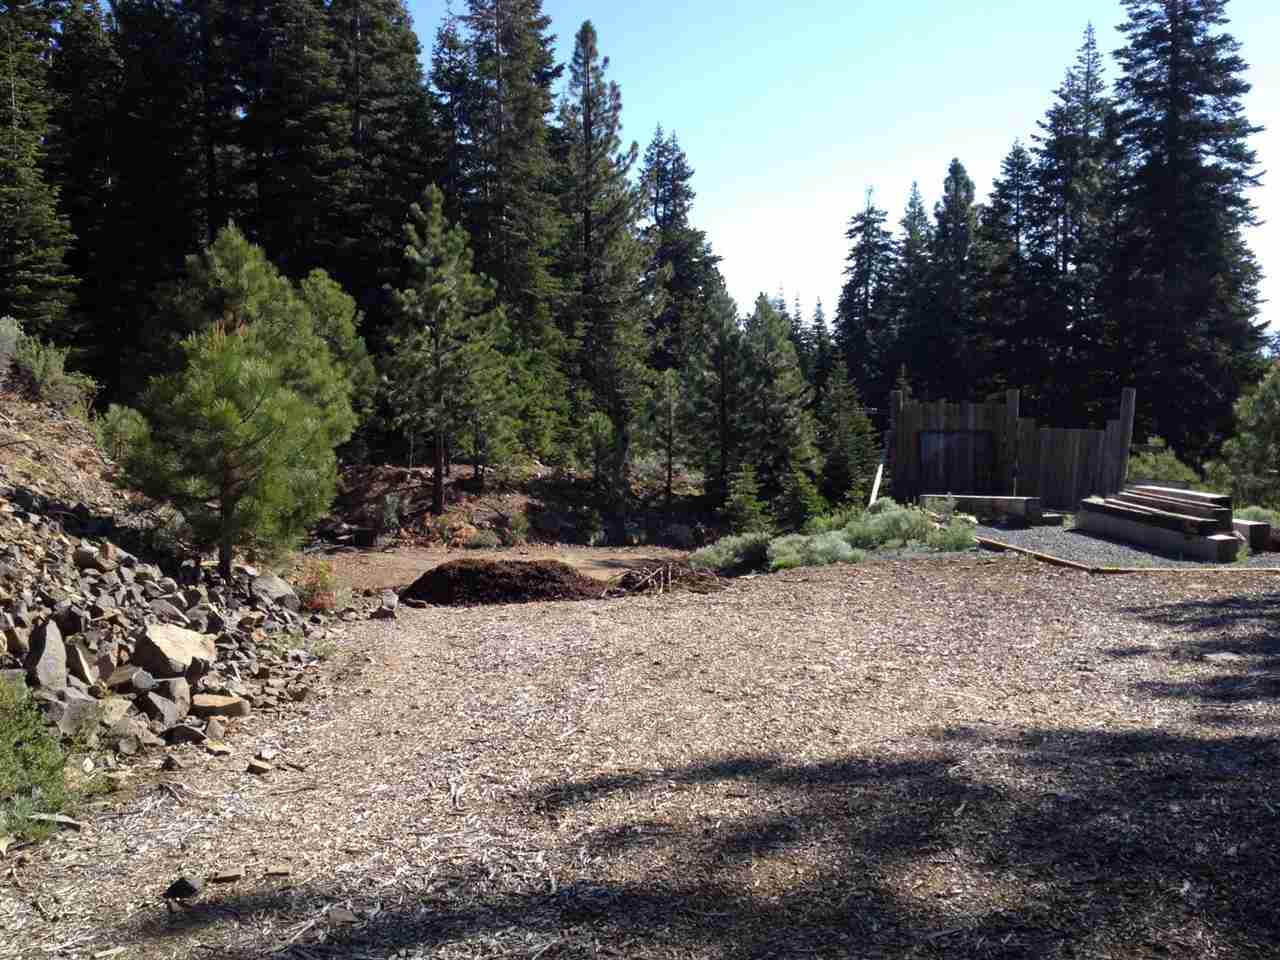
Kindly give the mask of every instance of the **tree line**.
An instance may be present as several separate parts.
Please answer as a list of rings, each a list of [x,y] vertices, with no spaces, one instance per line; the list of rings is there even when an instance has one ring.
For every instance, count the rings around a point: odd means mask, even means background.
[[[1257,173],[1240,99],[1249,88],[1220,0],[1127,0],[1120,74],[1110,90],[1091,30],[1030,145],[1015,144],[985,205],[958,159],[931,214],[917,188],[894,232],[871,196],[850,221],[846,281],[832,322],[761,294],[745,317],[727,293],[710,240],[694,224],[694,170],[676,135],[658,128],[644,152],[622,138],[623,99],[589,20],[576,32],[568,64],[559,63],[541,0],[469,0],[439,26],[426,63],[403,0],[115,0],[31,0],[0,5],[0,313],[60,346],[103,386],[102,400],[177,408],[178,380],[205,363],[206,403],[215,370],[252,372],[289,344],[277,328],[237,347],[259,316],[294,316],[300,348],[319,337],[346,387],[321,390],[331,372],[285,373],[250,395],[275,396],[302,418],[309,395],[350,406],[317,434],[354,452],[421,444],[442,471],[446,456],[484,467],[527,455],[553,465],[588,467],[624,521],[632,466],[642,453],[675,464],[701,468],[713,501],[724,499],[734,476],[794,505],[820,494],[833,503],[865,495],[878,450],[861,403],[899,383],[919,394],[957,399],[1016,385],[1043,419],[1077,424],[1100,417],[1120,382],[1139,387],[1149,428],[1199,460],[1229,433],[1232,402],[1263,368],[1257,265],[1244,240]]]

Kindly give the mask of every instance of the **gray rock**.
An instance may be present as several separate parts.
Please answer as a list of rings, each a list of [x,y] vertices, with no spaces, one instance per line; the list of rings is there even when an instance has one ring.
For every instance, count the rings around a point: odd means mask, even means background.
[[[59,690],[65,688],[67,671],[66,652],[61,633],[53,620],[47,620],[32,632],[30,640],[30,649],[25,664],[31,685],[51,690]]]
[[[101,712],[99,719],[103,726],[110,729],[128,716],[133,706],[132,702],[122,697],[113,696],[103,699],[100,703]]]
[[[197,660],[212,663],[217,660],[214,639],[176,625],[161,624],[149,626],[136,644],[131,660],[134,665],[144,668],[158,678],[167,678],[185,676],[193,669],[193,662]]]
[[[84,647],[77,643],[67,643],[66,648],[66,657],[69,675],[80,679],[87,684],[92,685],[100,678],[97,667]]]
[[[152,612],[163,621],[167,623],[177,624],[181,626],[187,626],[189,621],[185,614],[169,599],[161,597],[151,601],[149,605]]]
[[[215,716],[208,719],[205,730],[205,735],[212,740],[222,740],[225,736],[225,726],[221,720]]]
[[[104,683],[109,689],[121,692],[144,693],[155,690],[158,682],[147,670],[131,665],[126,665],[113,671]]]
[[[300,600],[291,586],[280,577],[270,574],[265,574],[257,577],[251,582],[251,590],[254,595],[291,610],[296,611],[300,609]]]
[[[91,697],[74,690],[65,690],[65,699],[41,702],[46,716],[59,730],[64,736],[74,736],[86,727],[96,725],[100,714],[99,702]]]
[[[201,745],[211,738],[203,731],[196,727],[186,723],[172,726],[164,731],[163,738],[171,744],[186,743]]]
[[[3,632],[6,648],[9,655],[20,661],[24,661],[30,649],[29,632],[26,628],[14,625],[6,628]]]
[[[175,726],[181,718],[176,704],[171,700],[153,691],[140,697],[138,703],[142,710],[151,718],[166,727]]]
[[[185,718],[190,711],[192,693],[188,682],[182,678],[175,678],[160,682],[157,692],[174,702],[179,712],[179,719]]]
[[[83,544],[75,548],[73,559],[76,567],[106,573],[115,569],[116,564],[106,556],[99,549]]]
[[[82,632],[88,628],[91,619],[88,612],[78,605],[65,601],[58,605],[54,612],[54,617],[64,637],[73,636]]]

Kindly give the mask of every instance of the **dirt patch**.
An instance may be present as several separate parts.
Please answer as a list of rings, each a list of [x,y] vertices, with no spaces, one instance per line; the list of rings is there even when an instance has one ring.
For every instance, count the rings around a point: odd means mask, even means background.
[[[425,573],[404,591],[403,598],[443,606],[470,606],[564,600],[599,599],[603,592],[600,582],[581,574],[566,564],[554,561],[499,561],[472,559],[461,559],[448,562]]]

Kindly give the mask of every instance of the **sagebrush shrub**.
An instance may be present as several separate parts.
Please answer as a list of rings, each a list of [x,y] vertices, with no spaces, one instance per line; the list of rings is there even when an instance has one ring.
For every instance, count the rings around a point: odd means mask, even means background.
[[[688,560],[691,566],[727,574],[747,572],[764,568],[771,536],[766,532],[757,532],[724,538],[691,554]]]
[[[464,547],[468,549],[495,549],[502,546],[502,539],[496,531],[489,529],[479,529],[465,542]]]
[[[62,813],[71,806],[72,797],[65,778],[66,755],[56,734],[47,728],[25,685],[0,680],[0,832],[29,837],[45,835],[50,828],[27,817],[34,813],[53,814]]]

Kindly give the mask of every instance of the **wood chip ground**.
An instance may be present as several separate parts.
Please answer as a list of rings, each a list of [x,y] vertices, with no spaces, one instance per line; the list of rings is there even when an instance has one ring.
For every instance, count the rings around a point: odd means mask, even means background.
[[[738,580],[723,592],[488,608],[403,611],[400,620],[365,624],[334,660],[324,693],[284,721],[250,717],[234,736],[236,755],[220,760],[183,748],[194,763],[178,774],[147,773],[136,788],[80,814],[84,829],[0,859],[0,958],[570,958],[958,957],[963,958],[1246,958],[1280,956],[1280,595],[1275,575],[1094,577],[1013,557],[890,561]],[[170,915],[158,895],[180,874],[206,877],[243,867],[244,879],[206,889]],[[265,777],[245,773],[246,760],[265,747],[279,751]]]

